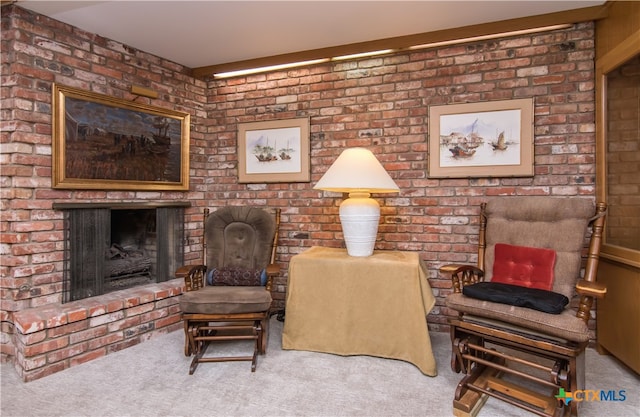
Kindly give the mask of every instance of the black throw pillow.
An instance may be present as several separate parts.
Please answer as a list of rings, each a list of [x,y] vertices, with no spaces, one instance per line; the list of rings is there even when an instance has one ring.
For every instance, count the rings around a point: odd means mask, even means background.
[[[533,309],[547,313],[554,314],[560,314],[569,302],[569,299],[564,295],[550,291],[508,284],[491,282],[479,282],[477,283],[463,287],[463,295],[477,299]]]

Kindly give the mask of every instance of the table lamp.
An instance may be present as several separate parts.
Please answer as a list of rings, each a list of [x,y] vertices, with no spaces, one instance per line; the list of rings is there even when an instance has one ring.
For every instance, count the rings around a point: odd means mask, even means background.
[[[365,257],[372,255],[375,244],[380,215],[380,207],[377,201],[369,197],[371,193],[388,193],[399,192],[399,188],[370,150],[363,148],[350,148],[343,151],[337,159],[313,188],[333,192],[349,193],[349,198],[343,201],[339,208],[339,214],[348,255],[356,257]]]

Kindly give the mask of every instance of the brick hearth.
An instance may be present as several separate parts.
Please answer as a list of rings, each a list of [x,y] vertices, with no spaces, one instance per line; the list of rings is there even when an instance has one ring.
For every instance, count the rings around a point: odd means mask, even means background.
[[[15,368],[25,382],[31,381],[89,361],[137,344],[160,334],[164,334],[181,328],[179,298],[183,291],[183,279],[175,279],[170,281],[113,292],[108,294],[63,304],[52,304],[28,309],[15,313],[15,327],[14,342],[16,349]]]

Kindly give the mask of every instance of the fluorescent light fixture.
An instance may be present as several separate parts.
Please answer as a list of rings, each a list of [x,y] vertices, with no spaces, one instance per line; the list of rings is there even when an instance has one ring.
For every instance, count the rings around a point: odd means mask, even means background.
[[[388,49],[359,53],[345,55],[328,58],[324,58],[260,67],[246,69],[213,74],[213,77],[217,79],[248,75],[265,72],[310,65],[334,61],[363,58],[363,57],[374,56],[392,53],[401,50],[414,50],[479,41],[541,32],[569,28],[573,24],[561,24],[556,25],[513,31],[478,36],[430,43],[410,46],[406,48],[396,49]]]
[[[562,24],[560,25],[548,26],[536,28],[505,32],[479,36],[438,42],[410,46],[408,49],[410,50],[423,49],[464,43],[513,36],[521,35],[546,31],[564,29],[571,27],[573,26],[570,24]]]
[[[386,49],[382,50],[374,51],[346,55],[334,57],[331,58],[332,61],[344,60],[351,59],[355,59],[364,57],[382,55],[391,53],[395,51],[394,49]]]
[[[258,73],[278,70],[297,67],[322,63],[327,62],[331,59],[328,58],[319,59],[304,61],[261,67],[247,69],[227,72],[219,73],[214,74],[214,78],[226,78],[247,75]]]

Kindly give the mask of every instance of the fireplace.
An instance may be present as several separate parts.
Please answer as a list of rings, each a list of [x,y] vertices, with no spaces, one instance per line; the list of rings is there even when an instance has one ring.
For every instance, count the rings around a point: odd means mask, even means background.
[[[157,218],[156,209],[118,209],[110,211],[110,242],[105,254],[105,272],[103,280],[103,288],[105,293],[115,290],[128,288],[138,285],[154,282],[153,277],[157,275]],[[74,293],[73,280],[71,286],[71,292]],[[175,227],[172,225],[165,225],[169,228]]]
[[[184,208],[190,203],[96,203],[77,203],[67,204],[61,203],[53,207],[64,211],[65,243],[64,258],[63,302],[69,302],[150,283],[159,283],[171,279],[175,270],[183,263],[184,247]]]

